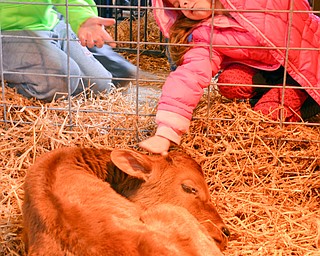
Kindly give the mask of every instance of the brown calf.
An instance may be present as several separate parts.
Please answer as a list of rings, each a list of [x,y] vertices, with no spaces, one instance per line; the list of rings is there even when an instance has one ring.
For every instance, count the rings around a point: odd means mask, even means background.
[[[223,250],[226,245],[229,232],[210,200],[209,192],[200,166],[187,155],[172,151],[166,159],[160,156],[147,156],[131,150],[124,150],[116,149],[112,151],[100,149],[78,148],[61,148],[43,155],[28,171],[24,186],[25,194],[23,212],[26,249],[30,255],[195,255],[222,255],[215,244]],[[214,239],[214,244],[208,234]]]

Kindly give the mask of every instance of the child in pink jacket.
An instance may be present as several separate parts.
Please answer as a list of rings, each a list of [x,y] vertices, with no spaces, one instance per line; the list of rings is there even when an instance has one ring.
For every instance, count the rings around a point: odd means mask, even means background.
[[[183,133],[188,130],[193,111],[203,94],[203,89],[209,85],[213,75],[217,74],[219,70],[225,70],[220,74],[218,87],[222,95],[231,99],[252,99],[254,110],[259,111],[275,120],[279,120],[282,111],[284,121],[296,122],[301,120],[301,109],[303,105],[312,102],[319,111],[320,99],[320,53],[319,49],[320,43],[320,19],[312,13],[307,0],[263,0],[257,1],[235,0],[217,0],[212,4],[212,0],[153,0],[155,18],[162,32],[171,41],[170,54],[173,60],[177,65],[177,69],[169,75],[164,85],[158,107],[156,118],[158,126],[155,136],[141,142],[139,146],[153,153],[166,154],[171,142],[179,144]],[[267,87],[251,86],[255,84],[267,84]]]

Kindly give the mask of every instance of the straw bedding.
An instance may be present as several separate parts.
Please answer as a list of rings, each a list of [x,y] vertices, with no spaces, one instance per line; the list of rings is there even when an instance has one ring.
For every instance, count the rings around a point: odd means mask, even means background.
[[[253,112],[248,103],[228,101],[221,97],[214,89],[205,93],[197,108],[189,131],[183,138],[182,145],[171,150],[185,150],[201,164],[205,173],[213,201],[232,233],[225,255],[320,255],[320,126],[315,124],[320,123],[320,115],[307,123],[284,125],[274,123],[257,113]],[[0,255],[23,255],[21,207],[24,195],[22,187],[27,168],[42,154],[56,148],[68,146],[82,146],[102,148],[129,147],[137,148],[138,141],[152,135],[155,130],[154,115],[160,91],[158,82],[144,82],[134,81],[130,88],[116,90],[109,95],[92,96],[89,92],[76,96],[71,103],[64,99],[45,104],[34,100],[29,100],[19,96],[13,90],[6,88],[5,93],[6,108],[0,106],[0,120],[6,115],[7,123],[0,123],[0,176],[1,184],[0,204],[1,220]],[[164,77],[169,70],[165,58],[140,56],[145,64],[142,69],[156,72],[159,77]],[[139,102],[136,101],[136,83],[144,85],[139,88]],[[132,55],[126,55],[132,61],[136,61]]]

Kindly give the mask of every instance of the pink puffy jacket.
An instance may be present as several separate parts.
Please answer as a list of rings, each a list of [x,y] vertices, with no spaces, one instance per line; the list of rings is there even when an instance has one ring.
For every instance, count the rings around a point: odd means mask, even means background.
[[[212,20],[208,20],[200,24],[192,33],[192,44],[196,44],[185,55],[182,65],[169,75],[163,87],[156,117],[158,127],[156,135],[162,136],[178,144],[182,134],[188,130],[193,111],[203,94],[203,89],[209,85],[212,77],[224,65],[231,62],[242,63],[263,70],[275,70],[281,66],[287,65],[287,71],[308,93],[320,106],[320,19],[312,13],[307,0],[261,0],[257,1],[235,0],[220,0],[224,7],[230,11],[230,17],[219,15],[214,17],[214,27],[212,28]],[[153,0],[155,18],[163,34],[168,37],[168,31],[178,15],[176,10],[164,10],[163,6],[170,6],[161,0]],[[207,46],[210,42],[214,45],[211,49]],[[286,56],[288,54],[288,60],[285,64]],[[247,10],[242,12],[238,10]]]

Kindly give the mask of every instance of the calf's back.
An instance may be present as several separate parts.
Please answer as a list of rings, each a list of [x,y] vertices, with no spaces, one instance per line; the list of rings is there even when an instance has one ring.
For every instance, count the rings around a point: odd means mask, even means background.
[[[161,255],[161,249],[164,255],[175,255],[177,251],[191,250],[193,255],[201,255],[197,246],[191,246],[198,242],[190,237],[197,230],[204,238],[206,247],[219,251],[211,239],[215,239],[217,245],[221,248],[225,247],[226,239],[221,230],[225,228],[223,222],[211,203],[208,191],[200,168],[191,158],[179,153],[171,153],[167,159],[156,156],[150,157],[131,150],[112,150],[81,148],[61,148],[48,153],[39,158],[34,165],[30,167],[25,180],[25,196],[23,208],[26,247],[30,255],[62,255],[150,255],[158,239],[167,244],[157,249],[157,255]],[[189,215],[190,223],[194,223],[192,232],[188,231],[190,235],[181,235],[181,231],[168,230],[167,224],[163,221],[155,228],[145,220],[154,219],[153,214],[145,214],[159,207],[158,216],[168,216],[169,208],[177,214],[172,214],[172,221],[178,222],[184,219],[178,212],[186,209]],[[197,229],[198,221],[203,222],[206,229]],[[190,240],[187,247],[183,245],[186,241],[186,237]],[[171,232],[171,236],[166,236]],[[209,226],[205,225],[212,222]]]

